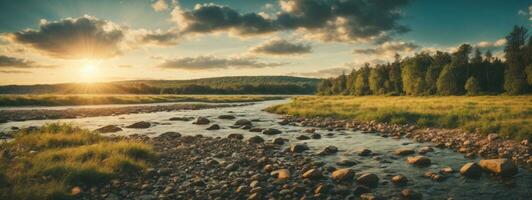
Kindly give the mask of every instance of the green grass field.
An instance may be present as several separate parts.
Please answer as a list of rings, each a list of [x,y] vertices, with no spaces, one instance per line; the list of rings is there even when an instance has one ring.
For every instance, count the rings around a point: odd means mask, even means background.
[[[0,150],[2,154],[0,158],[0,199],[71,199],[70,191],[73,186],[89,186],[107,183],[113,177],[139,172],[146,168],[156,155],[149,145],[123,140],[113,140],[67,124],[48,124],[38,131],[22,131],[16,134],[14,141],[7,143],[0,144]],[[8,152],[7,159],[4,152]]]
[[[266,96],[244,95],[0,95],[0,106],[58,106],[81,105],[91,105],[114,104],[129,104],[152,103],[179,102],[200,102],[223,103],[249,102],[271,100],[285,98],[281,96]]]
[[[532,96],[477,96],[473,97],[465,96],[435,97],[396,97],[374,96],[361,97],[343,96],[312,96],[310,97],[294,97],[290,103],[269,107],[268,111],[277,113],[309,117],[332,117],[344,119],[353,119],[363,121],[374,121],[404,124],[414,124],[425,127],[452,128],[461,128],[473,132],[478,132],[483,134],[496,133],[509,138],[520,139],[532,139]]]

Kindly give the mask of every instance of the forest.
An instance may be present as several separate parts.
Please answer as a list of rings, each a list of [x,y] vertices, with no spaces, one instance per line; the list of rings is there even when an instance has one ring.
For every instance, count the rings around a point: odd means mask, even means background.
[[[334,78],[324,79],[318,84],[317,95],[353,95],[357,96],[372,95],[388,95],[392,96],[403,95],[415,96],[430,95],[493,95],[497,94],[518,95],[531,93],[532,87],[532,36],[528,36],[528,31],[525,27],[515,26],[510,34],[506,36],[507,43],[504,49],[504,59],[497,58],[489,50],[483,53],[480,49],[474,48],[469,44],[463,44],[453,53],[438,51],[434,53],[422,52],[410,57],[402,58],[396,53],[394,63],[380,64],[373,67],[366,63],[362,68],[355,69],[348,74],[343,74]]]

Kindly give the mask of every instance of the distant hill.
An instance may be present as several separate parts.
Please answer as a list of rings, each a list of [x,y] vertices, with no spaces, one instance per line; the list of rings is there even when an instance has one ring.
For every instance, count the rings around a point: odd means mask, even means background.
[[[53,84],[25,85],[12,85],[0,86],[0,94],[311,94],[315,93],[317,85],[320,79],[285,76],[234,76],[230,77],[220,77],[185,80],[144,80],[122,81],[102,83],[75,83]]]

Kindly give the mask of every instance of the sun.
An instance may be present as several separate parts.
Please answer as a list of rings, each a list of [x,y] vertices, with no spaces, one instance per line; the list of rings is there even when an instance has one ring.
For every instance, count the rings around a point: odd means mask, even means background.
[[[99,70],[98,63],[97,63],[93,61],[85,61],[82,65],[80,72],[80,75],[81,81],[86,82],[93,82],[97,80],[98,78],[98,74]]]

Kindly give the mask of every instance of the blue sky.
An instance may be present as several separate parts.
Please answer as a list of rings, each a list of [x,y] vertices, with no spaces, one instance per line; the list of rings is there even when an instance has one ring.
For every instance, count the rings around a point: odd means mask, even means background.
[[[503,38],[515,24],[532,28],[530,1],[523,0],[498,1],[494,0],[437,0],[384,0],[367,3],[363,0],[299,0],[292,2],[288,0],[205,0],[198,1],[184,0],[125,0],[121,1],[103,0],[82,1],[66,0],[0,0],[0,84],[19,84],[140,79],[185,79],[218,76],[243,75],[290,75],[319,77],[330,76],[360,65],[365,62],[376,63],[389,61],[395,51],[406,57],[420,51],[450,50],[462,43],[469,43],[477,47],[499,51],[504,44]],[[220,21],[216,16],[216,12],[236,17]],[[316,15],[318,8],[327,10]],[[57,77],[52,80],[41,74]],[[162,7],[155,9],[158,1]],[[316,6],[314,10],[305,8]]]

